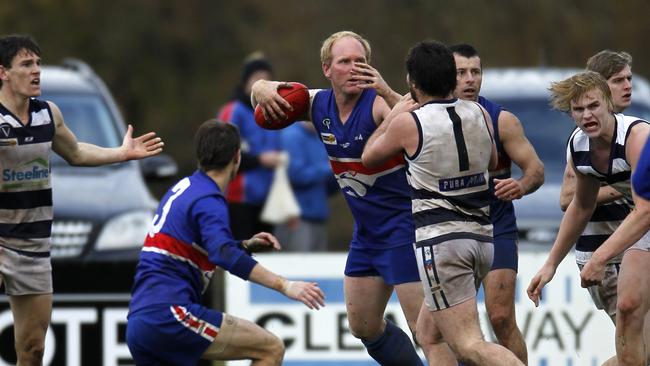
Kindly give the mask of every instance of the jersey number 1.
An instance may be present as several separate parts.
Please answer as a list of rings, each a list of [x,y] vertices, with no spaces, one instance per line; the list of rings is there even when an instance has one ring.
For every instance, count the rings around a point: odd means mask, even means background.
[[[453,125],[453,129],[457,150],[459,162],[459,171],[465,171],[469,170],[469,161],[467,149],[462,128],[462,123],[461,119],[456,112],[454,107],[448,107],[447,110],[448,113]]]

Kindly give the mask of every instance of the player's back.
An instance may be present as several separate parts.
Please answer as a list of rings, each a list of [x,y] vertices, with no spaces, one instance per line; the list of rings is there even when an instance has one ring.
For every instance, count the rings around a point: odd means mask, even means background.
[[[420,140],[416,154],[409,156],[408,172],[407,176],[413,192],[413,211],[416,227],[416,242],[427,240],[431,243],[458,237],[472,237],[491,242],[492,230],[489,214],[488,168],[492,150],[492,141],[483,112],[477,103],[454,99],[430,102],[413,112],[418,126]]]

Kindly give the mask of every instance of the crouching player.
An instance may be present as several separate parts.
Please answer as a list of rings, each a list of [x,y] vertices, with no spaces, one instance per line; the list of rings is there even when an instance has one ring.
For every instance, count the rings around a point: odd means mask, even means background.
[[[223,192],[236,173],[240,162],[240,138],[236,126],[211,119],[201,125],[195,137],[195,147],[198,160],[198,171],[179,181],[163,197],[145,241],[136,270],[129,311],[126,338],[129,349],[137,365],[195,365],[199,359],[218,360],[251,359],[253,365],[281,365],[285,347],[280,339],[268,331],[249,321],[207,308],[199,304],[201,294],[206,290],[214,269],[218,266],[237,276],[276,290],[290,298],[302,302],[312,310],[324,305],[324,295],[316,283],[288,280],[266,269],[249,255],[253,252],[281,249],[277,239],[269,233],[258,233],[248,240],[236,241],[231,236],[227,207]]]

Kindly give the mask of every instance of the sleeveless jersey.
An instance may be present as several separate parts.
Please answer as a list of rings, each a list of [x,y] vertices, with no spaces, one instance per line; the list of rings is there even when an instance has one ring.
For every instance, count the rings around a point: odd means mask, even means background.
[[[366,141],[376,129],[376,124],[372,115],[372,107],[377,94],[372,88],[364,90],[346,122],[341,122],[333,91],[329,89],[317,91],[313,96],[311,110],[311,119],[326,149],[331,167],[355,220],[353,236],[351,247],[359,248],[384,249],[414,243],[414,229],[410,206],[410,194],[405,175],[405,164],[402,156],[396,156],[378,168],[365,168],[361,161],[361,155]]]
[[[0,245],[23,252],[27,255],[49,257],[51,231],[53,215],[49,156],[55,130],[55,126],[51,111],[47,102],[35,99],[29,99],[29,122],[25,125],[11,112],[0,103],[0,168],[2,176],[0,182]]]
[[[490,202],[490,215],[493,225],[493,233],[494,237],[501,237],[511,239],[517,239],[517,228],[513,202],[500,200],[494,195],[494,183],[493,179],[506,179],[511,177],[511,160],[500,141],[499,128],[498,120],[503,107],[481,96],[478,97],[478,103],[485,108],[492,120],[492,124],[494,133],[494,139],[498,156],[497,168],[489,172]]]
[[[226,202],[217,184],[203,172],[197,171],[192,175],[181,180],[168,191],[161,201],[141,251],[133,286],[129,312],[133,313],[150,305],[171,303],[180,305],[200,302],[201,294],[206,290],[216,265],[242,278],[247,279],[256,262],[239,247],[231,235]]]
[[[416,229],[416,246],[434,245],[446,241],[463,238],[492,243],[492,226],[489,214],[489,204],[488,169],[492,145],[492,140],[482,111],[477,103],[454,99],[429,102],[412,113],[418,126],[419,142],[417,150],[412,156],[408,156],[408,178],[412,191],[412,207]]]
[[[615,113],[615,123],[614,134],[611,148],[608,172],[599,172],[592,165],[589,151],[590,145],[588,136],[578,128],[571,135],[566,153],[571,156],[574,165],[580,173],[591,176],[599,180],[602,186],[609,185],[625,196],[621,199],[604,205],[597,206],[587,226],[576,243],[576,250],[586,252],[593,252],[612,234],[629,213],[633,206],[631,194],[630,177],[631,169],[625,155],[625,143],[631,127],[638,123],[648,123],[635,117],[630,117]]]

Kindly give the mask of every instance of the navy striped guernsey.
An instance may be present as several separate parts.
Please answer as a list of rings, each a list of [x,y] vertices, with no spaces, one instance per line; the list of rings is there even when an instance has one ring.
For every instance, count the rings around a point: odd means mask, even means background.
[[[629,213],[634,205],[631,199],[630,178],[631,168],[626,159],[625,150],[625,143],[631,127],[639,123],[648,123],[635,117],[615,113],[615,126],[607,172],[599,172],[592,165],[589,153],[589,138],[578,127],[572,134],[569,140],[568,151],[576,168],[580,173],[591,176],[599,180],[602,186],[611,185],[625,197],[613,202],[597,206],[586,227],[576,244],[576,250],[583,252],[593,252],[612,234]]]
[[[484,115],[477,103],[455,99],[427,103],[412,113],[418,126],[419,142],[418,147],[413,156],[406,156],[408,163],[407,177],[412,191],[412,210],[416,228],[416,246],[420,247],[438,244],[446,241],[463,238],[492,243],[492,225],[489,214],[488,168],[492,143]]]
[[[29,105],[29,120],[24,126],[17,117],[0,103],[0,241],[0,245],[17,250],[24,254],[36,256],[49,256],[49,243],[53,214],[49,156],[55,129],[51,111],[47,102],[31,98]]]

